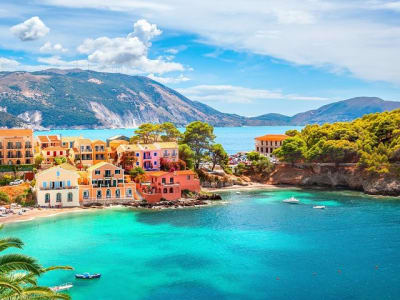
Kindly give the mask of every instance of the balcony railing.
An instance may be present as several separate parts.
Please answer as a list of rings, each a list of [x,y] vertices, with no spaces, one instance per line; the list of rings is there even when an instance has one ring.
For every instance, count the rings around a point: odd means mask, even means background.
[[[69,190],[78,189],[78,186],[71,186],[55,187],[43,187],[43,186],[38,189],[43,190]]]

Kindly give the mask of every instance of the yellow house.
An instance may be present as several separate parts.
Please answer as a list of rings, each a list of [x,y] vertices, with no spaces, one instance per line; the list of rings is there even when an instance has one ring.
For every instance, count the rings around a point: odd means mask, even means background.
[[[52,167],[35,175],[36,182],[35,189],[37,200],[37,205],[41,207],[72,207],[79,206],[79,196],[78,181],[79,175],[75,167],[69,164],[61,164],[61,165]]]

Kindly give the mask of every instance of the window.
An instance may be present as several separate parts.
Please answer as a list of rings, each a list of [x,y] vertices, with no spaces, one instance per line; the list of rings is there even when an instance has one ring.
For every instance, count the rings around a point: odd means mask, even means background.
[[[155,160],[154,165],[157,165],[157,162]]]
[[[57,193],[56,196],[56,202],[61,202],[62,201],[62,197],[61,193]]]
[[[154,152],[154,156],[157,156],[157,154],[158,153]]]
[[[171,187],[169,191],[171,193],[173,193],[173,188]]]
[[[58,170],[56,173],[57,178],[58,177],[60,176],[60,172]]]
[[[47,182],[43,182],[43,188],[45,188],[46,190],[47,186]]]
[[[136,162],[136,165],[139,166],[139,162]]]
[[[190,180],[191,178],[191,176],[189,175],[187,175],[187,180]]]
[[[73,194],[74,193],[70,192],[69,191],[67,201],[70,202],[74,201],[73,200]]]
[[[89,191],[85,190],[83,193],[83,198],[85,199],[89,198]]]
[[[259,147],[255,148],[257,149],[257,152],[259,152]]]
[[[174,182],[174,178],[172,177],[170,177],[170,183],[173,184]]]
[[[115,170],[115,174],[120,174],[120,170]]]
[[[168,192],[167,188],[164,188],[163,191],[163,193],[168,193]]]
[[[162,183],[165,184],[166,182],[166,178],[162,178]]]
[[[97,198],[101,198],[102,197],[102,193],[101,190],[97,190]]]
[[[47,155],[49,156],[50,155],[50,151],[47,151]]]
[[[67,182],[67,186],[70,187],[71,185],[71,181],[69,179]]]
[[[131,197],[132,195],[132,189],[127,189],[127,197]]]
[[[105,177],[111,177],[111,170],[105,170]]]
[[[100,175],[100,170],[95,170],[95,175]]]
[[[109,198],[111,198],[111,190],[109,189],[107,189],[106,193],[106,197]]]
[[[138,158],[140,154],[138,153],[136,153],[136,155]]]
[[[49,203],[50,201],[50,195],[51,194],[47,193],[45,195],[45,203]]]
[[[116,193],[116,198],[120,198],[120,191],[118,188],[115,193]]]

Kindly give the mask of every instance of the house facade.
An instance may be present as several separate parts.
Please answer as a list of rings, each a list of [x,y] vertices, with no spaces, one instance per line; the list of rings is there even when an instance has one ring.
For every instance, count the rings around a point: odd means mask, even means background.
[[[163,159],[167,161],[176,162],[179,160],[179,154],[178,147],[177,143],[173,142],[157,142],[159,143],[147,144],[122,144],[117,147],[117,164],[125,168],[127,164],[133,164],[133,167],[140,167],[147,171],[156,171],[160,170],[161,164],[161,160]]]
[[[30,129],[0,129],[0,165],[9,165],[32,164],[33,162],[33,131]]]
[[[35,190],[37,199],[38,206],[43,207],[72,207],[79,206],[79,193],[78,180],[79,176],[75,168],[68,164],[63,164],[61,165],[52,167],[46,170],[40,172],[35,176],[36,180]]]
[[[42,167],[47,168],[45,167],[50,167],[53,165],[54,165],[55,158],[59,157],[63,157],[67,158],[68,154],[66,149],[60,146],[56,146],[58,147],[48,147],[44,149],[41,150],[41,153],[43,157],[42,166]]]
[[[136,184],[125,177],[123,169],[107,162],[100,162],[88,168],[86,172],[81,172],[81,177],[79,181],[79,196],[81,204],[94,203],[98,203],[105,204],[110,203],[129,202],[135,200],[136,188]]]
[[[46,135],[42,136],[37,136],[35,140],[35,148],[36,152],[39,152],[44,149],[50,147],[61,147],[61,140],[59,136],[57,135]]]
[[[263,155],[267,156],[271,156],[274,150],[280,147],[285,139],[289,137],[288,136],[279,134],[273,134],[269,135],[266,135],[258,137],[255,138],[255,151]]]
[[[142,198],[148,202],[153,203],[158,202],[162,200],[175,201],[182,197],[182,191],[187,190],[193,192],[199,192],[201,188],[199,179],[197,179],[194,171],[190,170],[185,170],[181,171],[168,172],[162,171],[156,171],[146,172],[147,181],[137,185],[137,188]]]

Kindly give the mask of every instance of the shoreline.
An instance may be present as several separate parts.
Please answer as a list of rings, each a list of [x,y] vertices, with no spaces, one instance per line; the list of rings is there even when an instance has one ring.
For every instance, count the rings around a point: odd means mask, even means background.
[[[218,188],[206,188],[202,187],[202,191],[207,192],[214,193],[214,192],[235,191],[247,191],[265,189],[282,189],[293,188],[297,188],[301,189],[302,188],[297,186],[291,185],[275,185],[271,184],[253,183],[249,183],[249,185],[235,185],[226,187]]]

